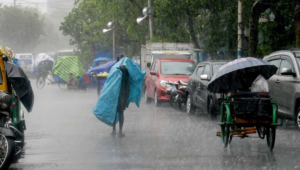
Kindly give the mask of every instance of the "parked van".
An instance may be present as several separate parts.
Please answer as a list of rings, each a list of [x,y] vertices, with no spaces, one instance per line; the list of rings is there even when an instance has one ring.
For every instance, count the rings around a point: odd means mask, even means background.
[[[32,54],[30,53],[23,53],[19,54],[16,54],[15,58],[18,59],[18,62],[20,66],[24,71],[27,74],[31,75],[33,73],[34,63],[34,58]]]

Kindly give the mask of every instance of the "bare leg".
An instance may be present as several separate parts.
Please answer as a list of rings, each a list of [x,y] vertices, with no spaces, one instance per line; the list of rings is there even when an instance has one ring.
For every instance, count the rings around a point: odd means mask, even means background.
[[[119,136],[124,137],[125,136],[122,131],[124,120],[124,111],[123,111],[119,113]]]
[[[113,133],[112,131],[111,135],[115,135],[116,133],[116,120],[117,114],[114,120],[113,127]]]

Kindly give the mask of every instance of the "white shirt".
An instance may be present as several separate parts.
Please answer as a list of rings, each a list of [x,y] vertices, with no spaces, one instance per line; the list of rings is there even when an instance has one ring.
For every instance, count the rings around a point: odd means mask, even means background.
[[[261,75],[259,75],[254,81],[252,84],[252,86],[250,88],[251,92],[269,92],[269,88],[267,80]]]

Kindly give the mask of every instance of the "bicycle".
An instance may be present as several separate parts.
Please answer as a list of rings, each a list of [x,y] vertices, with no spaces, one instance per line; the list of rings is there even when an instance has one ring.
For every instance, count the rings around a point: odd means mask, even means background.
[[[49,70],[48,74],[46,73],[42,73],[38,74],[38,76],[37,80],[36,85],[38,89],[42,89],[45,85],[46,84],[46,80],[50,81],[52,85],[54,82],[54,81],[49,78],[49,77],[47,76],[52,74]]]

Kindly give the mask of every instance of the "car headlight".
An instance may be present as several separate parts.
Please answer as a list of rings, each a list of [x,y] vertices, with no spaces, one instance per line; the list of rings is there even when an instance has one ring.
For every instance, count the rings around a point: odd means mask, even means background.
[[[168,87],[167,81],[163,80],[161,80],[160,85],[163,87]]]

